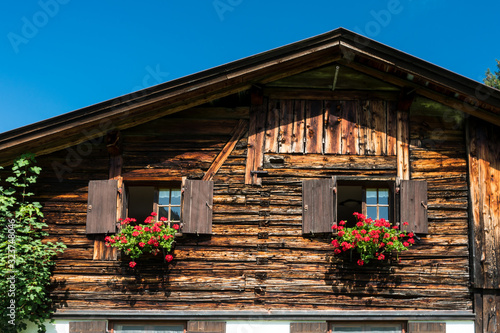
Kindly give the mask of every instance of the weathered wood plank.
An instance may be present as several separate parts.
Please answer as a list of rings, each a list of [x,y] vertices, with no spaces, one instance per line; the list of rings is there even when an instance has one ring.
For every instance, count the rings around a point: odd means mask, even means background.
[[[306,109],[306,152],[308,153],[319,154],[323,153],[323,101],[305,101]]]
[[[325,137],[324,135],[325,143],[325,154],[342,154],[342,128],[341,124],[342,120],[341,115],[341,110],[343,106],[344,102],[338,101],[330,100],[325,102]]]

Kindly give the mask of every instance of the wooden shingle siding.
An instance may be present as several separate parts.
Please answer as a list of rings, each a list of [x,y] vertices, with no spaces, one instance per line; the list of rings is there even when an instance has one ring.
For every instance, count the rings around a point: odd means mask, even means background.
[[[213,181],[193,180],[186,179],[183,183],[182,221],[182,233],[207,234],[211,234],[212,232],[213,191]]]
[[[86,321],[82,322],[70,322],[69,325],[69,333],[106,333],[107,331],[107,322],[105,321]]]
[[[224,322],[202,321],[189,321],[187,327],[187,333],[225,333],[226,331],[226,323]]]
[[[330,233],[332,230],[332,226],[335,221],[336,215],[336,207],[337,203],[336,194],[336,178],[302,180],[302,184],[303,216],[302,233],[309,234]]]
[[[427,182],[425,181],[401,180],[400,189],[400,223],[408,222],[408,226],[401,226],[402,230],[404,230],[424,234],[428,234],[427,197]]]
[[[118,184],[118,180],[94,180],[89,182],[88,191],[87,219],[86,232],[88,234],[103,234],[114,233],[116,230],[117,214],[117,206]]]
[[[299,322],[295,323],[291,323],[290,326],[290,333],[327,333],[328,331],[328,324],[325,322]]]

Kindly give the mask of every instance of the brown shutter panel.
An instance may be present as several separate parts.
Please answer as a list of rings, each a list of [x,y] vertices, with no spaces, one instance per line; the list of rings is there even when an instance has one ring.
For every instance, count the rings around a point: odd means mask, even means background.
[[[89,321],[85,322],[70,322],[69,325],[69,333],[106,333],[107,331],[107,322],[105,321]]]
[[[423,323],[415,322],[409,322],[408,325],[408,332],[411,333],[446,333],[446,324],[442,322],[421,322]]]
[[[94,180],[89,182],[88,191],[87,221],[86,228],[86,234],[100,234],[115,233],[116,229],[117,216],[117,204],[118,182],[117,180]]]
[[[409,226],[402,226],[402,230],[410,231],[412,232],[426,234],[428,233],[427,200],[427,181],[401,180],[400,191],[400,223],[409,222]]]
[[[332,231],[331,227],[336,220],[337,203],[336,188],[336,178],[335,177],[328,179],[319,179],[303,180],[302,186],[303,192],[303,219],[302,226],[303,234],[311,234],[328,233]]]
[[[317,322],[313,323],[302,322],[298,323],[291,323],[290,326],[290,333],[324,333],[328,332],[328,324],[325,322]]]
[[[200,332],[205,333],[225,333],[226,331],[226,323],[224,322],[199,321],[198,321],[188,321],[187,329],[187,333],[196,333]]]
[[[211,234],[212,232],[212,221],[213,199],[213,181],[191,180],[185,179],[183,183],[182,221],[182,233]]]

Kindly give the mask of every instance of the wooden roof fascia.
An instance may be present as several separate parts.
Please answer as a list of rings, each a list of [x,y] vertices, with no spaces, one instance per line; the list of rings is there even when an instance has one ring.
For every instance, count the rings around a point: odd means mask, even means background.
[[[341,46],[347,47],[361,54],[377,59],[382,62],[391,64],[414,75],[417,75],[425,78],[429,81],[435,82],[449,89],[458,91],[470,96],[476,96],[479,87],[486,91],[490,99],[484,101],[487,103],[500,107],[500,90],[485,85],[477,81],[473,80],[431,63],[391,47],[352,32],[345,29],[341,37]]]
[[[498,125],[500,121],[500,91],[437,66],[419,59],[387,46],[371,40],[366,41],[358,48],[352,45],[354,39],[360,39],[361,36],[353,37],[341,41],[341,51],[343,55],[342,63],[352,68],[394,84],[401,87],[412,87],[418,90],[419,94],[456,109]],[[387,67],[385,72],[362,63],[361,58],[377,61]],[[403,78],[396,76],[387,69],[391,67],[405,73],[414,79]],[[354,56],[358,57],[355,61]],[[424,84],[416,83],[419,81]]]

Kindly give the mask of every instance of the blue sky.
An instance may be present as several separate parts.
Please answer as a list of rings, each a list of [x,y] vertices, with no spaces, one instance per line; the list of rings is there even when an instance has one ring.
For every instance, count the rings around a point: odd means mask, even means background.
[[[97,103],[141,89],[326,32],[341,27],[357,32],[392,47],[477,81],[482,81],[487,68],[496,69],[495,59],[500,57],[500,44],[498,40],[500,29],[500,2],[496,0],[479,1],[409,0],[371,0],[345,1],[323,0],[298,1],[248,0],[151,0],[147,1],[113,0],[46,0],[3,1],[0,5],[0,133]]]

